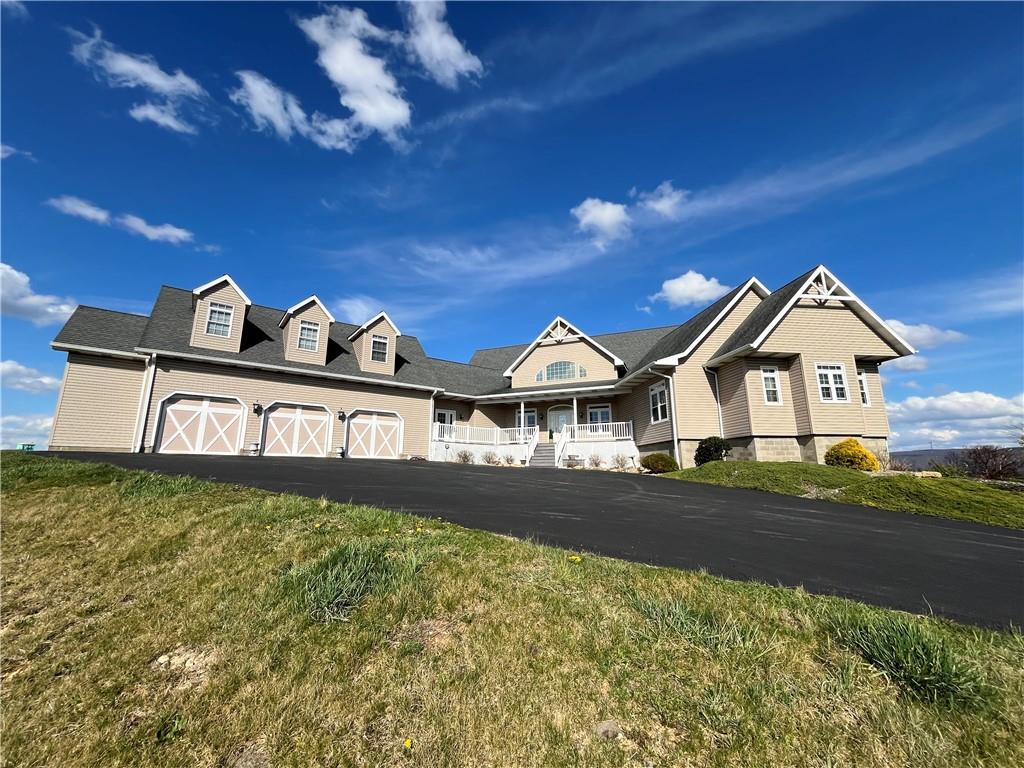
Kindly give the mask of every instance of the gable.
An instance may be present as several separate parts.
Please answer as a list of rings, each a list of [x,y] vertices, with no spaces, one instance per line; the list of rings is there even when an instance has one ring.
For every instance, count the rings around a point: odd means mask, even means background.
[[[761,304],[762,299],[754,290],[748,290],[724,317],[701,339],[697,342],[686,359],[704,363],[712,357],[722,343],[732,335]]]
[[[609,380],[617,378],[617,369],[608,356],[584,339],[572,338],[556,343],[539,344],[522,358],[512,373],[512,387],[535,386],[539,384],[551,384]],[[549,365],[561,362],[567,362],[575,366],[574,375],[549,380],[547,371]],[[538,371],[542,372],[542,380],[537,380]],[[586,374],[581,376],[581,366]]]
[[[825,350],[848,351],[858,356],[890,358],[901,356],[901,352],[888,343],[851,308],[836,302],[830,302],[820,306],[804,303],[796,304],[772,330],[759,348],[761,352],[791,354],[809,350]]]
[[[559,346],[573,342],[586,342],[597,353],[607,359],[613,370],[617,367],[623,365],[623,361],[610,351],[567,321],[560,317],[556,317],[541,333],[509,366],[504,372],[504,376],[513,376],[517,370],[537,348],[547,346]]]

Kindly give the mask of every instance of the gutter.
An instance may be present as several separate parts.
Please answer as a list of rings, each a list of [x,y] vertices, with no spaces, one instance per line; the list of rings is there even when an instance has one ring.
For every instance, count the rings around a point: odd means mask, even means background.
[[[138,360],[148,360],[149,356],[145,354],[100,348],[81,345],[67,344],[56,342],[51,342],[50,347],[56,351],[79,352],[97,354],[118,358]]]
[[[647,371],[666,380],[670,403],[671,411],[671,423],[673,450],[672,453],[677,465],[681,466],[679,458],[679,449],[677,433],[677,420],[676,401],[674,387],[674,382],[672,376],[649,370]]]
[[[169,358],[218,364],[260,370],[269,370],[319,378],[324,378],[390,387],[437,393],[445,391],[436,387],[403,383],[357,376],[314,371],[270,364],[242,361],[237,361],[223,358],[143,348],[136,348],[140,352],[155,354]]]

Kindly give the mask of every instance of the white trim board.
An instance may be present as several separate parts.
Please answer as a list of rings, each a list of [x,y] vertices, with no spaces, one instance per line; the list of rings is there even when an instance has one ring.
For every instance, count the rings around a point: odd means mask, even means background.
[[[223,282],[229,283],[234,290],[239,294],[246,306],[251,306],[251,301],[229,274],[225,274],[192,290],[193,296],[198,296],[213,287]]]
[[[381,318],[385,319],[395,331],[396,336],[401,336],[402,334],[399,328],[390,318],[385,311],[380,311],[375,315],[364,323],[354,332],[347,338],[348,342],[353,340],[368,329]]]
[[[286,310],[279,324],[279,328],[283,328],[289,318],[295,314],[299,310],[305,307],[311,303],[317,304],[327,317],[330,324],[337,322],[332,314],[317,296],[314,294],[294,305]]]

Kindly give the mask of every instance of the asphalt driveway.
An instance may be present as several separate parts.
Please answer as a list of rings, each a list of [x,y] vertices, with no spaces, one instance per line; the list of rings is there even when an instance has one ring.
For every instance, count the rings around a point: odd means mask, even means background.
[[[447,520],[470,527],[645,563],[706,571],[729,578],[803,587],[811,592],[840,595],[870,603],[921,613],[931,612],[966,622],[990,626],[1024,625],[1024,532],[963,522],[647,476],[548,469],[510,469],[421,462],[120,454],[64,454],[60,456],[107,462],[126,467],[194,476],[281,492],[375,505]]]

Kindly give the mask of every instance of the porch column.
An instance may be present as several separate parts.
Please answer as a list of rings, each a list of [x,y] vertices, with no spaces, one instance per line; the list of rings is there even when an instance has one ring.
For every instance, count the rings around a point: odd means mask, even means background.
[[[577,398],[574,396],[572,400],[573,416],[573,425],[576,425],[578,423],[577,414]]]
[[[520,407],[520,425],[519,436],[520,440],[525,442],[525,401],[521,400]]]

